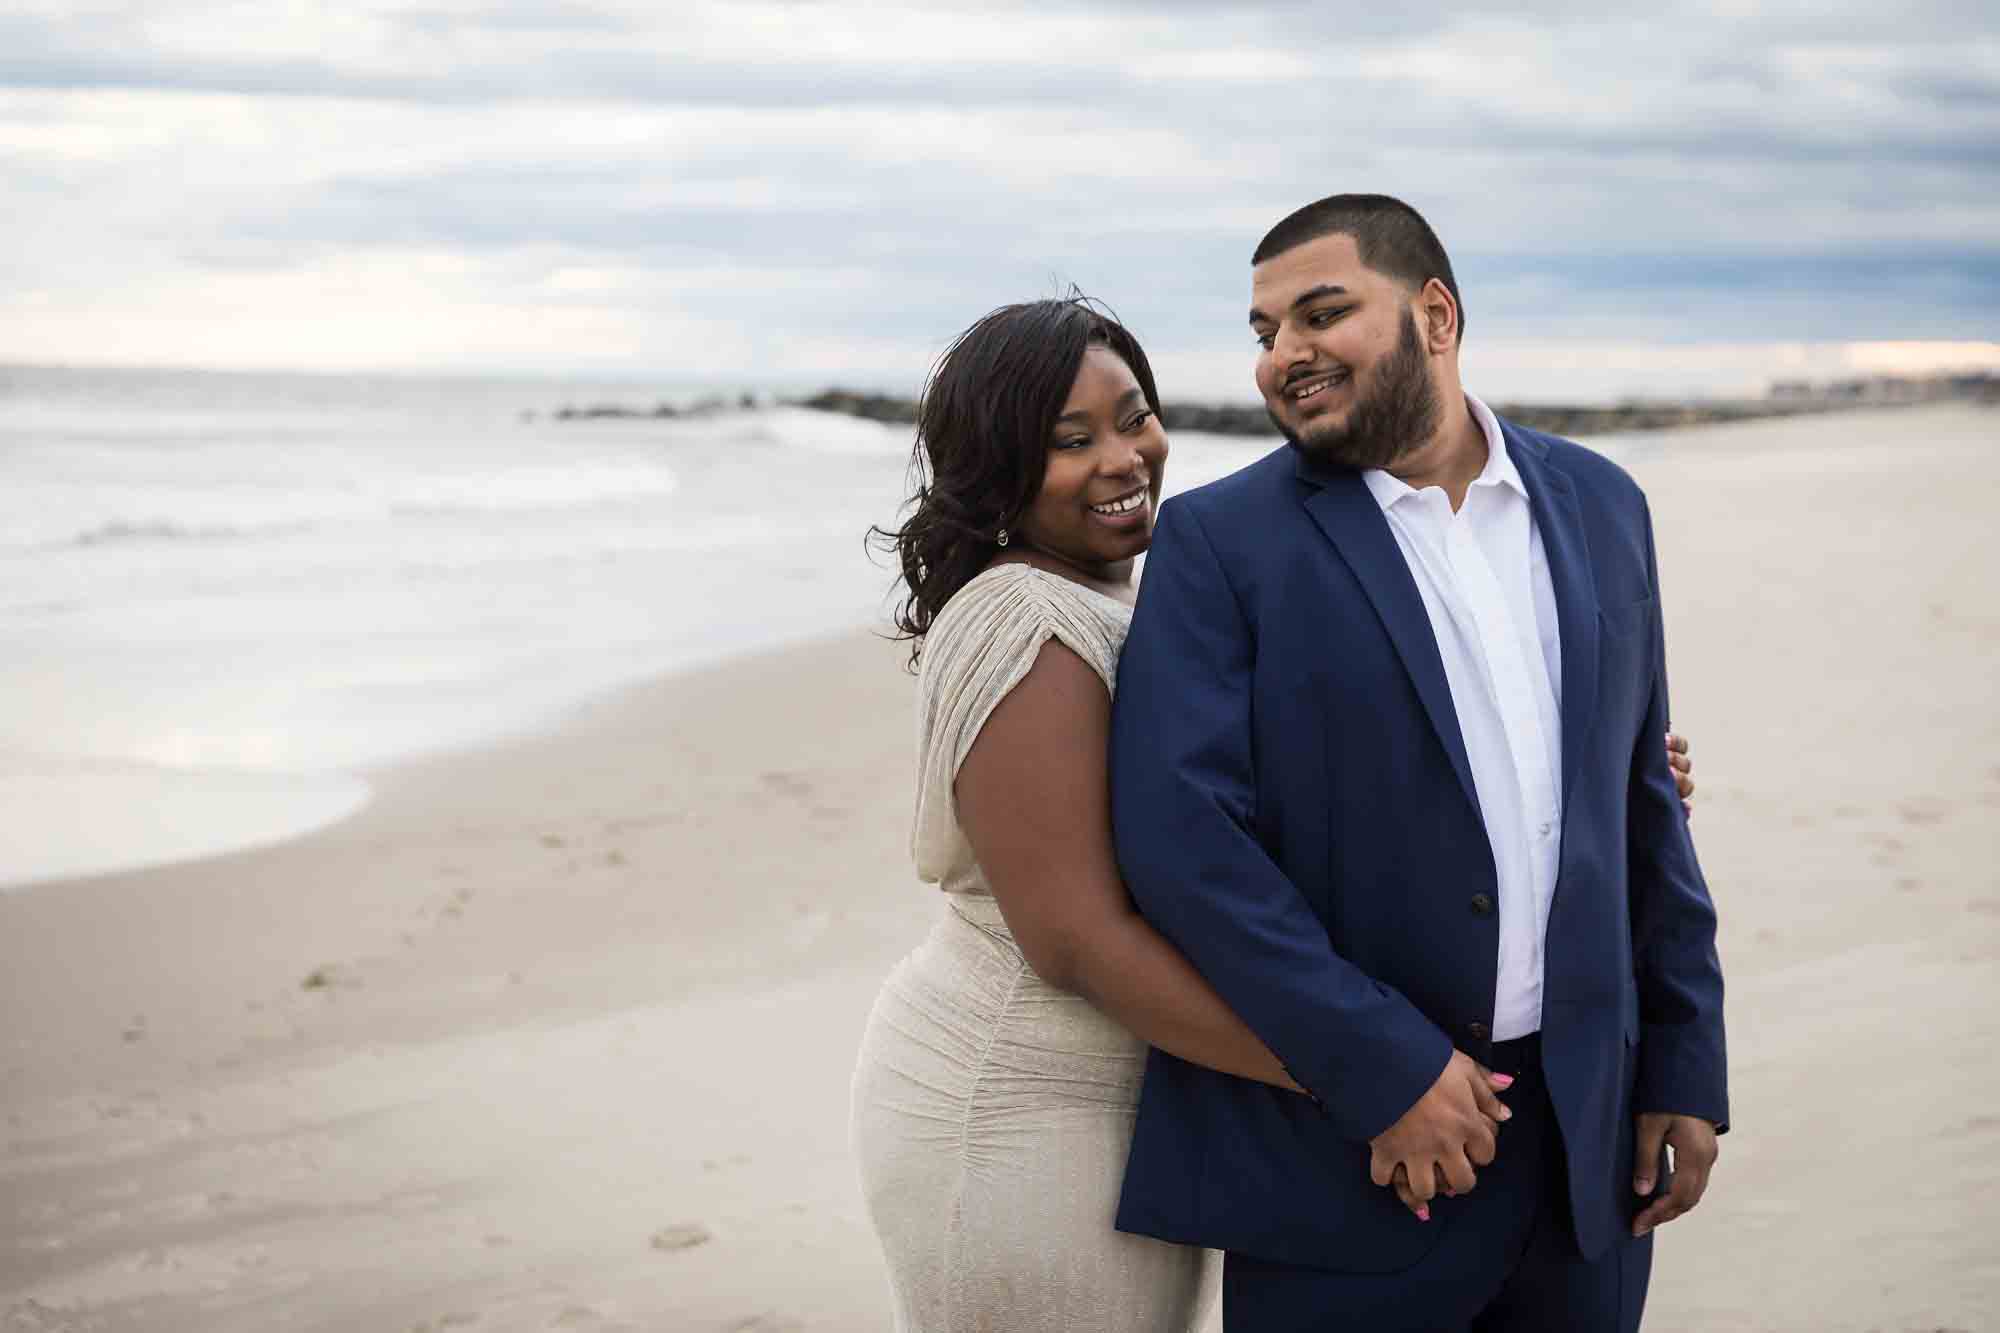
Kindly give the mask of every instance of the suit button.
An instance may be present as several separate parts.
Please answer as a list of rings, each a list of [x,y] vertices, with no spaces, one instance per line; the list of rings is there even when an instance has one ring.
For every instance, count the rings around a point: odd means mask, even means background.
[[[1474,913],[1481,916],[1487,916],[1492,914],[1494,910],[1494,903],[1492,897],[1484,893],[1474,894],[1470,901],[1471,908]]]
[[[1476,1041],[1486,1041],[1490,1034],[1490,1029],[1483,1023],[1476,1021],[1469,1024],[1466,1030],[1469,1037]]]

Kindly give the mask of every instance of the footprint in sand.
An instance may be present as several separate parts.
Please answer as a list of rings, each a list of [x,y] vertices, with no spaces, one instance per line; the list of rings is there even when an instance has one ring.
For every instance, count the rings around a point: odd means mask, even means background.
[[[693,1248],[707,1243],[714,1239],[713,1234],[705,1225],[698,1223],[688,1223],[669,1226],[654,1233],[650,1240],[651,1247],[656,1250],[671,1252]]]
[[[813,793],[815,788],[813,783],[797,774],[783,771],[771,771],[759,775],[759,781],[767,790],[780,795],[801,799]]]
[[[1869,858],[1871,863],[1878,867],[1886,867],[1895,864],[1907,849],[1906,845],[1901,839],[1891,835],[1876,833],[1864,835],[1863,841],[1878,848]]]
[[[1978,1135],[2000,1131],[2000,1116],[1984,1115],[1973,1117],[1954,1129],[1945,1131],[1944,1136],[1954,1138]]]
[[[31,1297],[23,1302],[6,1307],[3,1312],[8,1330],[67,1330],[82,1327],[79,1307],[67,1306],[51,1306]]]
[[[701,1166],[704,1171],[715,1171],[730,1167],[735,1167],[748,1165],[752,1159],[748,1155],[738,1153],[725,1158],[711,1158],[702,1160]]]
[[[818,908],[798,911],[787,933],[789,946],[796,948],[810,944],[826,932],[831,919],[828,913]]]
[[[668,811],[659,814],[606,821],[599,830],[605,836],[615,836],[634,831],[640,831],[659,826],[684,822],[684,815],[676,811]],[[665,792],[656,792],[655,799],[667,799]]]

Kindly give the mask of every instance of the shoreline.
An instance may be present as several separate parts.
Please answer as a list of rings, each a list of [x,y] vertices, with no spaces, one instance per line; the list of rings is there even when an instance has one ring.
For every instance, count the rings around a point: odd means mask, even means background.
[[[906,861],[914,725],[904,648],[861,629],[603,691],[542,730],[369,770],[375,801],[343,823],[271,847],[0,894],[0,1193],[0,1323],[155,1333],[260,1333],[282,1322],[313,1329],[874,1329],[886,1323],[887,1290],[845,1145],[847,1074],[876,986],[943,908]],[[2000,1071],[1972,1055],[2000,1037],[1990,997],[2000,953],[2000,719],[1986,677],[2000,638],[1986,555],[2000,484],[2000,416],[1942,409],[1905,434],[1901,412],[1835,437],[1811,423],[1704,430],[1701,445],[1632,453],[1657,518],[1678,727],[1693,738],[1702,795],[1694,830],[1722,916],[1735,1118],[1708,1201],[1661,1233],[1647,1327],[1660,1332],[1971,1327],[2000,1302],[2000,1265],[1985,1251],[2000,1222]]]
[[[561,732],[570,716],[603,706],[625,692],[664,686],[680,676],[718,669],[736,662],[871,632],[864,626],[835,629],[807,625],[749,642],[712,646],[661,665],[636,669],[625,677],[568,691],[473,733],[444,739],[417,738],[364,762],[327,768],[289,769],[178,768],[141,761],[70,755],[0,755],[0,796],[14,813],[45,833],[49,824],[105,808],[80,796],[125,808],[140,797],[162,807],[142,826],[125,825],[111,834],[126,850],[95,852],[107,835],[102,822],[49,845],[10,849],[10,866],[0,870],[0,896],[52,890],[79,880],[184,866],[287,843],[332,829],[367,811],[381,783],[407,768]],[[39,862],[47,870],[20,871]],[[155,850],[130,851],[133,842]]]
[[[318,773],[204,768],[176,769],[135,762],[19,758],[0,770],[0,803],[19,827],[35,827],[36,841],[10,847],[0,871],[0,896],[54,889],[77,879],[190,864],[235,852],[260,849],[306,837],[355,817],[373,801],[373,788],[363,777],[347,772]],[[106,829],[105,809],[141,812],[113,830]]]

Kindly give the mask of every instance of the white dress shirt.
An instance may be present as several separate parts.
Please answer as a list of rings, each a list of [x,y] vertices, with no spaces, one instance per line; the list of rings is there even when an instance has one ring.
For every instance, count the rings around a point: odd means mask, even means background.
[[[1561,826],[1560,644],[1554,594],[1541,535],[1533,520],[1526,491],[1491,410],[1468,394],[1465,400],[1486,438],[1489,459],[1455,514],[1441,486],[1416,490],[1382,470],[1364,471],[1364,480],[1383,511],[1421,595],[1441,656],[1497,873],[1499,934],[1493,1040],[1534,1034],[1541,1026],[1546,925],[1559,861]]]

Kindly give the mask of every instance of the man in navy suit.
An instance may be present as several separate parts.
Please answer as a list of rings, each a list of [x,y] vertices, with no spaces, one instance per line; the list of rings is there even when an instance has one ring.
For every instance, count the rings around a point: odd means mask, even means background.
[[[1163,505],[1118,680],[1110,761],[1118,855],[1136,901],[1285,1063],[1305,1097],[1151,1053],[1117,1223],[1122,1229],[1225,1250],[1224,1316],[1231,1329],[1626,1330],[1637,1328],[1650,1271],[1652,1230],[1700,1200],[1727,1120],[1722,994],[1714,915],[1663,745],[1669,706],[1654,544],[1646,497],[1620,468],[1578,445],[1502,422],[1459,385],[1464,310],[1445,249],[1415,209],[1382,195],[1336,195],[1280,221],[1253,255],[1251,329],[1261,348],[1256,381],[1289,448]]]

